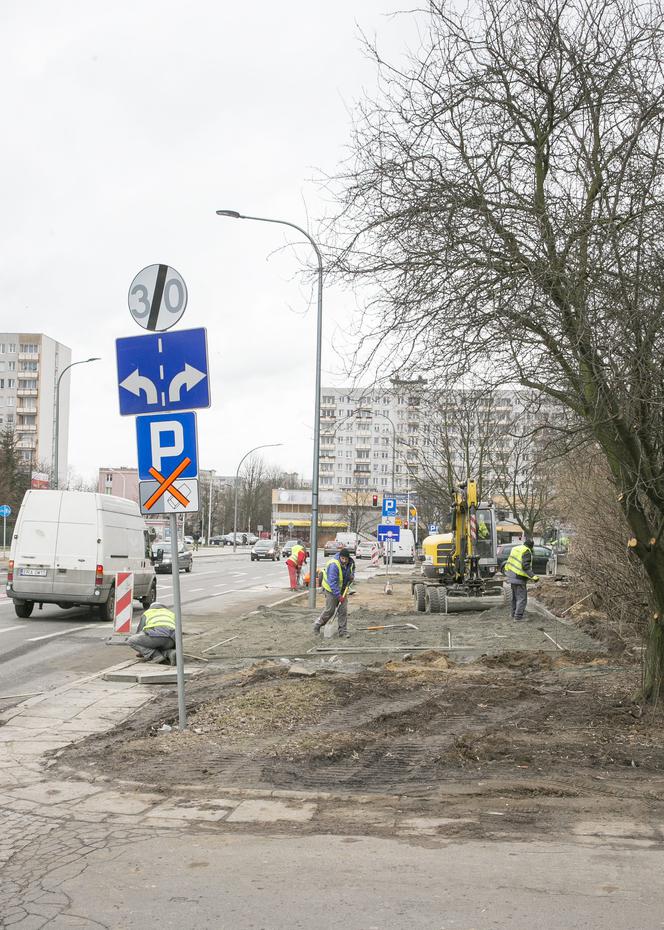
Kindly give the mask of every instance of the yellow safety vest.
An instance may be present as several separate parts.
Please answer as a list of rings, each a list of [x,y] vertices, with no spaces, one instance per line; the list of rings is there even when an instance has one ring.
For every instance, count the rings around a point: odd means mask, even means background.
[[[341,596],[343,596],[352,581],[352,577],[345,589],[342,587],[343,581],[343,568],[339,558],[332,558],[325,566],[322,573],[322,587],[323,589],[332,593],[331,587],[327,579],[328,568],[334,563],[336,563],[338,567],[340,587]]]
[[[304,551],[304,546],[296,545],[292,547],[290,556],[288,557],[287,561],[292,562],[297,568],[298,562],[298,555],[300,551]]]
[[[166,608],[157,608],[153,609],[148,609],[145,613],[145,622],[143,627],[143,631],[156,628],[166,628],[175,630],[175,617],[174,613]]]
[[[529,548],[524,545],[518,545],[512,549],[507,562],[504,567],[504,573],[511,572],[520,577],[529,578],[530,576],[523,568],[523,556],[526,551],[531,552]]]

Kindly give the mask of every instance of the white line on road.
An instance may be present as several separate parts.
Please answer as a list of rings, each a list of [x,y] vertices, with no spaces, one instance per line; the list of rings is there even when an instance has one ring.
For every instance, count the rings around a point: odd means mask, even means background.
[[[12,630],[21,629],[29,625],[27,624],[20,624],[22,625],[17,625],[6,628],[0,629],[0,634],[12,631]]]
[[[249,573],[247,572],[234,572],[230,574],[234,577],[240,577],[245,576]]]
[[[196,593],[204,590],[204,588],[197,588],[193,589],[188,589],[188,593]]]
[[[75,628],[71,628],[66,630],[28,639],[27,642],[34,642],[66,635],[73,632],[79,632],[77,631],[100,626],[97,624],[89,624],[87,625],[79,626]]]

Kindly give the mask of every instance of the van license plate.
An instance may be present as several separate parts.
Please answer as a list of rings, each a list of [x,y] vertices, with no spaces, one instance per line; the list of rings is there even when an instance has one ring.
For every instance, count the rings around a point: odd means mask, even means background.
[[[30,576],[47,577],[47,570],[41,569],[32,569],[29,568],[25,569],[19,569],[19,574],[23,576]]]

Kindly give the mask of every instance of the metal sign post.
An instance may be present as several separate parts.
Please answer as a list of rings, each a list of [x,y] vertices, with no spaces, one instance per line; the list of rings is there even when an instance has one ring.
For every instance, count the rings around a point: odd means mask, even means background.
[[[177,516],[174,512],[169,515],[170,526],[173,587],[173,610],[175,614],[176,665],[177,681],[179,724],[180,731],[186,729],[187,725],[185,694],[184,663],[182,628],[180,583],[179,572],[179,546],[178,539]]]
[[[6,521],[7,517],[11,515],[12,511],[10,505],[0,505],[0,515],[2,515],[3,521],[3,558],[7,557],[6,556]]]

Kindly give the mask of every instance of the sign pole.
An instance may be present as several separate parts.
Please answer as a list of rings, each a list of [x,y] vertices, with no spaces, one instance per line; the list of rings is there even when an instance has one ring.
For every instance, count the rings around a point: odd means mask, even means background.
[[[3,510],[3,558],[6,557],[6,516]]]
[[[177,517],[176,513],[169,514],[171,541],[173,592],[173,607],[176,625],[175,633],[176,645],[176,662],[179,722],[179,727],[181,731],[187,728],[184,679],[184,661],[182,631],[181,604],[179,569],[179,551],[177,524]]]

